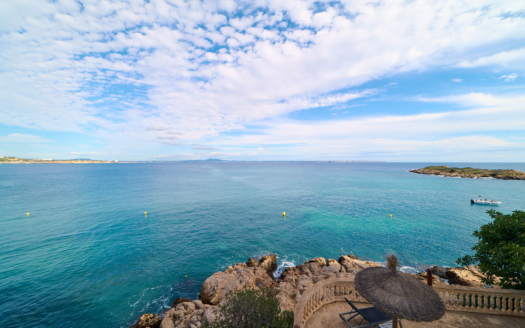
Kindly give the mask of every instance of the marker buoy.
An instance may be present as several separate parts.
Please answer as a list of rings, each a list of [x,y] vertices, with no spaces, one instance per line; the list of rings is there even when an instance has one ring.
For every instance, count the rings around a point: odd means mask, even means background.
[[[28,213],[26,213],[27,216],[31,216],[30,215],[29,211]]]
[[[187,275],[185,275],[185,278],[187,278]]]
[[[285,217],[286,213],[284,212],[283,211],[282,216]]]
[[[147,212],[144,212],[144,216],[147,216]]]
[[[390,214],[390,218],[392,218],[392,214]]]

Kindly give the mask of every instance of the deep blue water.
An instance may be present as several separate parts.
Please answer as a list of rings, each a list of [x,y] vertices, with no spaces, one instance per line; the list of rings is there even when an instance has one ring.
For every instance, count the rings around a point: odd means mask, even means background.
[[[159,312],[177,297],[197,298],[202,282],[213,273],[235,263],[270,252],[278,253],[278,262],[288,261],[299,264],[312,257],[339,258],[342,249],[365,259],[383,261],[384,255],[395,252],[405,266],[422,269],[429,265],[453,265],[457,258],[469,252],[475,240],[471,233],[489,220],[485,206],[470,205],[469,200],[479,195],[502,201],[499,211],[506,213],[525,209],[525,181],[506,181],[490,179],[461,179],[411,174],[406,170],[427,166],[431,163],[273,163],[197,162],[164,164],[0,165],[0,327],[124,327],[144,312]],[[470,164],[453,165],[489,168],[511,168],[525,171],[525,164]]]

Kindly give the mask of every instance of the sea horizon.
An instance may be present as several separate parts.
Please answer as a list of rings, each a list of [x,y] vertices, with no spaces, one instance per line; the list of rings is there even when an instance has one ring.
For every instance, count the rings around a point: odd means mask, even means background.
[[[161,313],[177,297],[197,298],[203,281],[212,274],[236,263],[269,253],[276,253],[279,268],[300,264],[314,257],[337,258],[343,253],[352,253],[362,259],[383,262],[385,254],[396,253],[405,271],[416,273],[432,265],[454,266],[457,258],[469,253],[476,240],[472,232],[491,220],[485,211],[490,208],[471,204],[469,200],[480,195],[501,201],[502,205],[493,208],[504,213],[525,209],[522,193],[524,181],[506,181],[494,179],[463,179],[413,174],[407,170],[441,163],[388,163],[266,162],[203,162],[156,163],[137,163],[133,165],[5,165],[0,168],[1,202],[3,213],[0,223],[0,292],[4,297],[0,318],[0,326],[50,327],[60,324],[77,327],[127,327],[142,313]],[[525,164],[507,163],[463,163],[471,166],[490,169],[505,168],[525,170]]]

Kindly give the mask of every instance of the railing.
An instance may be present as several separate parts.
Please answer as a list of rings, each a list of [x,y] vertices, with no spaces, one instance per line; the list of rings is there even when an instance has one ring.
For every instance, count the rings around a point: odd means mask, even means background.
[[[506,315],[511,316],[525,317],[525,292],[486,288],[461,287],[457,286],[451,287],[446,287],[433,288],[442,298],[445,303],[447,311],[465,311],[486,314]],[[295,308],[294,321],[294,328],[297,325],[302,328],[310,316],[321,307],[327,304],[342,301],[346,298],[351,301],[367,303],[369,302],[359,295],[355,288],[354,281],[350,279],[333,278],[318,282],[303,292],[298,303]]]
[[[449,286],[445,287],[437,287],[433,289],[441,296],[445,303],[447,311],[464,311],[488,314],[493,314],[525,317],[525,292],[523,291],[486,288],[481,287],[477,288],[470,287]]]

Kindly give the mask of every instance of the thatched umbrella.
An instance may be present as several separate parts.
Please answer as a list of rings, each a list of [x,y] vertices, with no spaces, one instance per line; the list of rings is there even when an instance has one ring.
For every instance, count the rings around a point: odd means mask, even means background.
[[[358,293],[380,310],[393,316],[393,327],[397,328],[397,319],[402,318],[412,321],[420,322],[423,321],[428,322],[440,319],[445,313],[445,304],[439,295],[429,286],[410,275],[398,271],[399,263],[397,259],[393,254],[387,257],[387,268],[379,267],[373,267],[367,268],[359,272],[355,278],[355,285]]]

